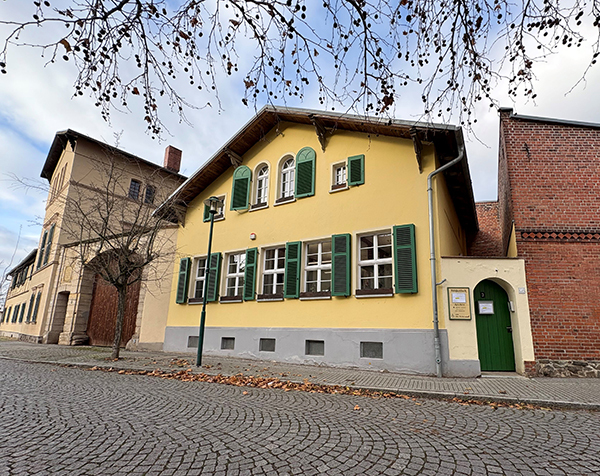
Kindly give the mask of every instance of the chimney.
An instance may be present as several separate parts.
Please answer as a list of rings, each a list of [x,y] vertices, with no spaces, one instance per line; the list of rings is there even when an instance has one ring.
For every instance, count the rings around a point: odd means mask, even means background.
[[[165,150],[164,161],[164,168],[174,172],[178,173],[180,169],[180,165],[181,161],[182,151],[174,147],[169,145]]]

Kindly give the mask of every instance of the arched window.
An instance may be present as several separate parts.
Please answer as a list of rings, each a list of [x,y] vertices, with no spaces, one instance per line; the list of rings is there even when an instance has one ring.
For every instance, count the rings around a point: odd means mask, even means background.
[[[256,179],[256,189],[255,202],[256,206],[260,206],[267,205],[268,201],[269,170],[269,166],[265,164],[265,165],[259,167],[255,175]]]
[[[280,194],[280,198],[290,198],[294,197],[294,187],[295,169],[294,158],[289,158],[284,161],[281,167]]]

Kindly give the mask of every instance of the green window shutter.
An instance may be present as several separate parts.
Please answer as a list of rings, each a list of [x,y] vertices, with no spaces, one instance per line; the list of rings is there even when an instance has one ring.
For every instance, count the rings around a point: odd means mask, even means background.
[[[296,157],[295,186],[295,194],[296,198],[300,198],[304,197],[313,196],[315,192],[315,169],[316,153],[311,147],[305,147],[299,151]]]
[[[12,318],[11,323],[16,323],[17,321],[20,305],[21,304],[17,304],[14,309]]]
[[[21,305],[19,317],[18,323],[22,323],[24,318],[26,306],[26,303],[22,303]]]
[[[233,174],[232,195],[230,210],[239,210],[248,209],[249,205],[250,189],[251,175],[251,171],[247,166],[241,165],[236,168]]]
[[[179,273],[176,298],[176,303],[179,304],[186,303],[189,285],[189,278],[191,263],[191,258],[182,258],[180,261]]]
[[[2,323],[6,320],[7,324],[9,321],[10,315],[12,307],[10,307],[4,311],[2,318],[0,321],[0,323]]]
[[[218,297],[221,265],[222,256],[221,253],[211,253],[209,261],[208,272],[207,280],[208,278],[207,301],[212,302],[217,301]]]
[[[244,300],[246,301],[255,300],[255,294],[257,259],[258,252],[257,248],[246,249],[245,269],[244,282]]]
[[[210,222],[210,208],[209,206],[205,204],[204,206],[203,221],[204,222]]]
[[[348,157],[348,182],[349,186],[354,186],[361,185],[365,183],[364,163],[364,155],[355,155],[357,156]]]
[[[285,266],[285,283],[284,298],[299,298],[300,282],[301,260],[301,242],[290,242],[286,243]]]
[[[351,256],[351,234],[332,235],[332,296],[348,296],[351,294],[350,289],[350,278],[351,274],[350,270]]]
[[[42,292],[43,291],[39,291],[36,298],[34,311],[33,314],[31,321],[33,323],[35,323],[36,322],[39,309]]]
[[[43,263],[45,266],[48,262],[49,256],[50,254],[54,231],[55,229],[55,225],[52,225],[50,229],[48,234],[48,238],[46,243],[46,247],[44,255]]]
[[[48,231],[45,231],[43,235],[42,242],[39,250],[38,253],[37,268],[41,267],[45,249],[47,237],[48,235]]]
[[[413,223],[408,225],[394,226],[393,231],[394,253],[395,282],[396,286],[396,293],[418,293],[417,280],[415,237],[415,227]]]
[[[36,294],[32,293],[30,298],[28,311],[27,312],[26,322],[30,322],[31,320],[33,310],[34,306],[35,295]]]

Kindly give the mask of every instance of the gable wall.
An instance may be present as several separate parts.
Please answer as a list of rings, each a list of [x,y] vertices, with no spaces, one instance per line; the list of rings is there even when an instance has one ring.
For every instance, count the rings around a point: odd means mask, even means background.
[[[502,240],[502,231],[499,216],[499,204],[496,200],[495,202],[482,202],[476,203],[476,207],[479,225],[479,230],[469,250],[469,256],[496,257],[505,256]]]
[[[300,301],[296,299],[268,303],[210,304],[209,325],[282,326],[299,325],[321,327],[368,327],[374,325],[386,327],[430,327],[430,296],[428,277],[428,235],[426,181],[427,171],[419,175],[412,142],[338,131],[329,139],[326,150],[322,152],[313,128],[308,126],[284,125],[279,136],[272,132],[244,156],[244,163],[253,171],[261,163],[268,162],[270,166],[269,208],[255,211],[230,211],[232,167],[189,205],[184,228],[179,229],[178,250],[181,256],[206,255],[209,224],[203,222],[203,200],[212,195],[226,194],[225,220],[214,222],[213,250],[223,252],[282,245],[289,241],[310,241],[341,233],[353,233],[352,289],[356,288],[356,233],[379,230],[391,230],[392,226],[412,223],[416,226],[419,275],[419,294],[394,297],[386,301],[402,302],[403,316],[387,313],[375,316],[367,309],[377,309],[386,298],[371,299],[335,298],[331,301]],[[316,151],[316,180],[314,196],[275,206],[278,161],[287,154],[293,155],[307,145]],[[330,194],[331,165],[356,154],[365,154],[365,184]],[[171,305],[168,325],[184,325],[197,321],[198,308],[194,306]],[[434,166],[433,150],[430,146],[424,153],[426,170]],[[248,239],[251,232],[257,235],[255,242]],[[333,304],[337,311],[331,314]],[[177,276],[172,284],[175,289]]]

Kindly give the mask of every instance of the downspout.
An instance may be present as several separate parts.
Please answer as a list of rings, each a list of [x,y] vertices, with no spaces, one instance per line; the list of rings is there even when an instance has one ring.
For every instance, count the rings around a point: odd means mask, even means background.
[[[437,285],[442,284],[437,282],[436,261],[436,248],[434,228],[433,191],[432,185],[434,176],[446,170],[464,159],[464,143],[457,130],[456,135],[459,155],[456,158],[435,170],[428,175],[427,182],[428,203],[429,225],[430,249],[431,280],[433,312],[434,338],[435,361],[436,373],[437,377],[442,377],[442,362],[438,311]]]

